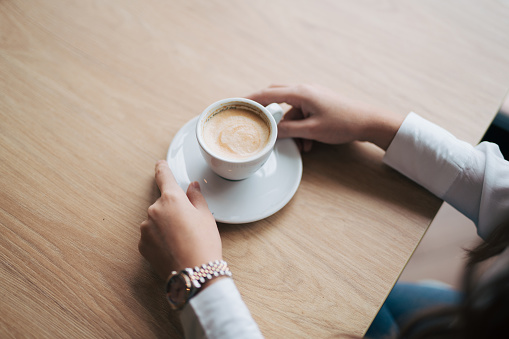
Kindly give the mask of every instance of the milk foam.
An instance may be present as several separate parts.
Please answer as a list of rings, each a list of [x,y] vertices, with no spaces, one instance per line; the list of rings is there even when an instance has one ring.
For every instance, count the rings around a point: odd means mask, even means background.
[[[227,158],[241,159],[250,157],[258,153],[266,146],[269,139],[270,129],[264,119],[257,114],[248,110],[235,108],[230,108],[215,115],[206,122],[203,131],[203,138],[206,145],[215,153],[220,156]]]

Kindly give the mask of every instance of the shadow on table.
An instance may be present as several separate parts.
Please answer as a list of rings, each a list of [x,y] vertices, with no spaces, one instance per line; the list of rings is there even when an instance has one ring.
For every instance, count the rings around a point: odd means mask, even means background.
[[[357,194],[365,195],[367,199],[373,199],[378,200],[385,204],[393,205],[417,213],[422,216],[429,217],[435,214],[442,202],[428,191],[382,162],[384,152],[377,147],[367,143],[355,142],[350,144],[334,146],[322,144],[316,144],[311,152],[304,155],[304,173],[309,172],[314,176],[313,180],[319,188],[325,188],[333,191],[336,186],[338,191],[345,192],[351,191]]]
[[[140,262],[135,275],[131,281],[132,294],[139,304],[137,307],[141,307],[140,315],[151,330],[151,335],[140,333],[140,337],[175,338],[179,338],[183,337],[183,332],[178,314],[171,310],[165,298],[164,283],[150,266],[150,264],[140,256]]]

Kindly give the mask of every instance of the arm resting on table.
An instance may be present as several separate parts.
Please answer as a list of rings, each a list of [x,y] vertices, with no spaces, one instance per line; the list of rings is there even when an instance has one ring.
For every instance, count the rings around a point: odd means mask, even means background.
[[[509,164],[503,157],[497,145],[486,142],[474,147],[467,143],[458,139],[442,128],[422,118],[414,113],[410,113],[401,126],[389,147],[384,158],[384,162],[400,172],[450,204],[473,221],[477,226],[478,233],[483,239],[500,223],[505,219],[509,218]]]

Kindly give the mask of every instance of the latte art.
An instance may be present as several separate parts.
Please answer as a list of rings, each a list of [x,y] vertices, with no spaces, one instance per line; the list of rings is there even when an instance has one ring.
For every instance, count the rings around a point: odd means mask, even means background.
[[[266,146],[269,139],[270,129],[266,121],[259,115],[248,110],[235,108],[230,108],[215,115],[208,120],[205,124],[203,132],[203,138],[206,145],[216,154],[226,158],[241,159],[250,157],[258,153]]]

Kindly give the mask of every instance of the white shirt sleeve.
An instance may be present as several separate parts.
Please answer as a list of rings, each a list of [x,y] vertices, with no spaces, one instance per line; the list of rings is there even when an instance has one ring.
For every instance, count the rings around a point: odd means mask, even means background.
[[[447,131],[411,112],[401,126],[388,149],[384,158],[384,162],[400,172],[450,204],[473,221],[477,226],[478,234],[484,238],[505,219],[509,219],[509,163],[503,157],[497,145],[485,141],[476,147],[457,139]]]
[[[251,315],[232,279],[226,278],[216,282],[205,289],[191,299],[181,312],[180,317],[183,326],[185,338],[219,338],[223,339],[232,338],[258,339],[263,337],[257,325]]]

